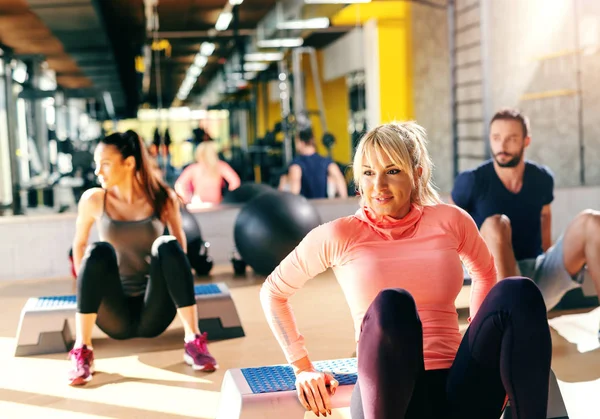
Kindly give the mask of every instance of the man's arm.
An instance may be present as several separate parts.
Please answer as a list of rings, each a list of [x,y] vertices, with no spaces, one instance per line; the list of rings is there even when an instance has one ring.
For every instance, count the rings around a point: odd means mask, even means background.
[[[545,253],[552,245],[551,224],[551,208],[550,204],[549,204],[542,207],[541,216],[541,226],[542,244],[542,248]]]
[[[302,170],[298,164],[294,164],[289,167],[288,176],[288,180],[290,188],[290,192],[297,195],[300,194],[301,188],[301,184]]]
[[[335,183],[337,192],[340,197],[344,198],[348,197],[347,185],[344,177],[341,171],[336,163],[334,161],[328,165],[328,173],[333,179]]]

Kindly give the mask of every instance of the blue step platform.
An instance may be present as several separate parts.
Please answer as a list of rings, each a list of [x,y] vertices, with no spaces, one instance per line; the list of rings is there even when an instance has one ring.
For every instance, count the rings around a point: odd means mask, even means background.
[[[70,351],[74,340],[74,321],[77,304],[75,295],[63,295],[61,296],[46,296],[29,299],[22,310],[17,335],[16,356],[26,356]],[[199,326],[202,331],[206,331],[210,340],[230,339],[245,336],[244,331],[235,306],[228,288],[225,283],[195,284],[195,296],[198,309]]]

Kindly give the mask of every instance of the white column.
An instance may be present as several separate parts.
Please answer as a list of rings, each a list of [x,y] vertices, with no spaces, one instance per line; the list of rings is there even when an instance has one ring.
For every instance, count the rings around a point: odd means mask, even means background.
[[[380,97],[380,80],[379,57],[379,46],[377,21],[374,18],[364,23],[363,29],[365,72],[365,84],[366,104],[368,129],[371,129],[380,124],[381,120]]]

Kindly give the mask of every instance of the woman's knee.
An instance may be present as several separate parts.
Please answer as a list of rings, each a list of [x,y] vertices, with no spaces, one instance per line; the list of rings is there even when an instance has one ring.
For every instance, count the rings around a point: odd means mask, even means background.
[[[91,244],[87,247],[84,255],[84,259],[88,261],[92,260],[94,261],[98,260],[99,261],[106,262],[113,259],[116,261],[116,252],[113,246],[109,242],[95,242]]]
[[[390,289],[381,290],[369,308],[366,315],[370,320],[375,322],[382,331],[387,332],[405,328],[410,325],[419,325],[419,320],[415,300],[410,293],[403,289]]]
[[[183,251],[177,240],[175,236],[169,235],[164,235],[159,237],[154,241],[152,246],[151,253],[153,257],[159,257],[169,254],[167,255],[179,254],[179,253],[183,254]]]
[[[512,228],[510,219],[505,215],[496,214],[485,219],[481,226],[480,231],[486,241],[491,240],[502,243],[505,242],[510,243],[512,239]]]
[[[82,260],[82,264],[78,276],[78,283],[85,282],[85,283],[100,281],[104,280],[107,275],[110,275],[110,272],[114,271],[116,272],[118,268],[118,264],[116,252],[113,246],[106,242],[96,242],[91,244],[87,247]]]
[[[530,310],[542,309],[545,316],[546,311],[545,304],[541,291],[535,283],[531,279],[523,277],[510,277],[498,282],[494,287],[494,291],[508,299],[517,303],[519,307]]]

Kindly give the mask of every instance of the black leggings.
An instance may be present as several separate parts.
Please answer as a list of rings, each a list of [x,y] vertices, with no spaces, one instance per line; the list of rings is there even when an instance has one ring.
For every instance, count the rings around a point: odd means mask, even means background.
[[[538,288],[531,280],[519,277],[502,280],[492,288],[466,332],[450,369],[424,371],[422,326],[412,296],[403,289],[387,289],[380,292],[367,311],[363,320],[358,349],[358,382],[352,395],[351,410],[353,419],[451,418],[472,419],[499,419],[507,393],[516,419],[546,419],[551,359],[551,340],[544,301]]]
[[[174,236],[161,236],[153,243],[150,270],[150,276],[145,294],[138,297],[125,296],[119,275],[116,252],[111,244],[104,242],[97,242],[89,246],[84,257],[77,280],[77,307],[79,313],[98,313],[96,324],[101,330],[113,339],[126,339],[136,337],[154,337],[159,335],[168,327],[175,317],[177,308],[195,305],[194,284],[190,266],[186,256]]]

